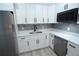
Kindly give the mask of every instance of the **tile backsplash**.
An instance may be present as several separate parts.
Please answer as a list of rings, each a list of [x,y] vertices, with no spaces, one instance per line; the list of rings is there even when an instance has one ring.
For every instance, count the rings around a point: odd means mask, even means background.
[[[79,24],[73,24],[61,23],[62,24],[58,23],[56,24],[36,24],[37,26],[37,30],[40,29],[44,29],[53,28],[62,30],[71,32],[78,33],[79,33]],[[18,29],[19,31],[28,30],[34,30],[34,24],[25,24],[27,25],[23,24],[18,24]]]
[[[65,24],[62,23],[60,24],[53,24],[52,27],[53,28],[62,30],[71,32],[78,33],[79,33],[79,24],[71,24],[63,23]]]
[[[18,24],[18,29],[19,31],[26,30],[34,30],[34,24]],[[52,24],[36,24],[37,26],[37,30],[40,29],[52,28]]]

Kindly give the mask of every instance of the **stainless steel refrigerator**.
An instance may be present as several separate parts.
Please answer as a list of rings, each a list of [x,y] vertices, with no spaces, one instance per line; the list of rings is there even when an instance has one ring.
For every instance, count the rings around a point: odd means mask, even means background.
[[[16,49],[16,36],[14,22],[14,15],[12,11],[0,11],[0,56],[13,56],[18,55]]]

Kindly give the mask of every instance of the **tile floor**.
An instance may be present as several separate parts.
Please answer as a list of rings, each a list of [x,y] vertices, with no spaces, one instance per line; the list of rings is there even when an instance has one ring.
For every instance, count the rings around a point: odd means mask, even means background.
[[[32,51],[24,53],[21,53],[20,56],[56,56],[56,55],[51,49],[47,47],[48,48],[44,48]]]

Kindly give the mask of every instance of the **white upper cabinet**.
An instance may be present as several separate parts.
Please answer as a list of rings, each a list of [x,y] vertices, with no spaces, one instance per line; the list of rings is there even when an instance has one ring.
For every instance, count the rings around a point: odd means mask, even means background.
[[[42,5],[38,4],[34,5],[36,6],[35,11],[35,18],[37,19],[37,23],[43,23],[42,12]]]
[[[16,14],[17,24],[26,24],[26,19],[25,15],[26,17],[25,10],[26,12],[25,8],[25,4],[20,3],[15,5],[16,7]]]
[[[56,14],[57,10],[56,12],[56,6],[54,5],[49,5],[48,7],[48,11],[47,15],[49,16],[47,16],[49,20],[48,24],[49,23],[56,23]]]
[[[58,13],[61,12],[68,10],[75,8],[79,8],[79,4],[77,3],[72,3],[68,4],[60,3],[61,4],[57,4],[57,9],[58,7],[57,11]]]
[[[13,3],[0,3],[0,10],[11,11],[15,10],[13,8]]]
[[[35,13],[35,5],[34,4],[30,4],[18,3],[20,4],[16,4],[16,9],[15,7],[16,11],[17,23],[18,24],[30,24],[34,23]]]
[[[37,23],[56,23],[56,12],[55,5],[52,5],[52,4],[48,6],[49,5],[40,4],[36,4],[35,14],[36,20],[37,18]]]
[[[48,17],[47,12],[47,8],[49,8],[45,5],[42,5],[42,13],[43,23],[48,23],[49,21],[47,15]]]
[[[19,4],[15,4],[16,17],[17,23],[18,24],[37,24],[41,23],[39,24],[44,23],[56,23],[56,12],[57,12],[55,8],[55,5],[52,5],[52,4],[48,6],[49,5],[44,4],[46,5],[42,4],[31,4],[21,3],[17,3]]]
[[[33,4],[26,4],[26,10],[25,8],[26,12],[25,10],[27,21],[27,23],[34,23],[35,19],[34,21],[35,17],[35,5]]]

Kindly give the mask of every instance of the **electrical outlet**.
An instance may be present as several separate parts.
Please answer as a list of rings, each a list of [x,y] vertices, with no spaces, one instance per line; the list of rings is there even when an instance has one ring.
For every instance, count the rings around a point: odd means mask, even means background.
[[[69,28],[68,26],[67,31],[70,31],[70,27]]]

